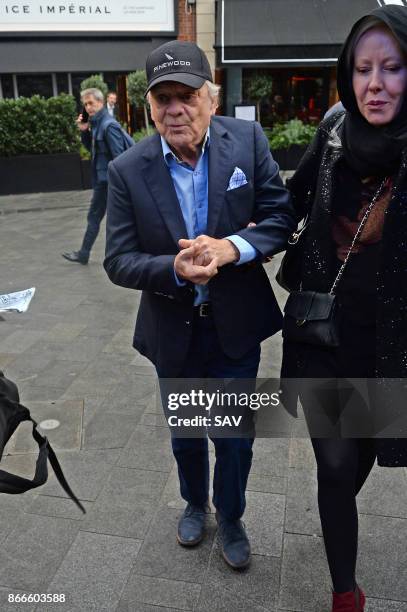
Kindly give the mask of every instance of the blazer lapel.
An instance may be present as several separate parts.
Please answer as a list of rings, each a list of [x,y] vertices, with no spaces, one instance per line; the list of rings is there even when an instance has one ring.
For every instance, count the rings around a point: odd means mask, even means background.
[[[167,227],[178,248],[178,240],[182,238],[187,238],[187,231],[181,209],[170,172],[164,159],[159,135],[157,135],[144,154],[145,163],[143,169],[143,174],[147,185]]]
[[[215,121],[211,121],[210,132],[210,136],[208,174],[208,210],[207,233],[210,236],[214,236],[221,211],[224,203],[227,187],[234,168],[233,161],[233,145],[226,129]]]

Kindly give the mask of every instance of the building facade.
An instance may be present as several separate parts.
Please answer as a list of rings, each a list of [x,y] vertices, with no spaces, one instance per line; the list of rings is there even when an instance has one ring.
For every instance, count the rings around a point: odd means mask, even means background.
[[[47,97],[64,92],[72,94],[79,100],[80,81],[93,74],[100,73],[111,90],[120,89],[124,76],[128,73],[145,67],[146,57],[152,49],[171,39],[196,40],[195,2],[187,0],[150,0],[146,2],[138,0],[92,0],[68,2],[61,0],[54,2],[50,0],[0,0],[0,97],[13,98],[38,94]]]
[[[30,96],[37,93],[46,97],[65,91],[79,98],[80,81],[92,74],[101,73],[110,89],[117,89],[123,105],[126,98],[125,74],[144,67],[146,57],[151,50],[164,42],[175,38],[196,41],[207,54],[217,82],[223,86],[222,113],[234,116],[236,106],[253,105],[251,84],[254,78],[264,76],[271,81],[271,93],[261,101],[262,124],[266,126],[295,117],[316,123],[337,99],[335,65],[342,44],[351,26],[360,16],[385,3],[407,4],[407,0],[151,0],[79,0],[69,3],[64,0],[0,0],[0,97]]]

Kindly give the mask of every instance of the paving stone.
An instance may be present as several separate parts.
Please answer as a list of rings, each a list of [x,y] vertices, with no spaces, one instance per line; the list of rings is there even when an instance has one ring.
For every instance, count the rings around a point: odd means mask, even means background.
[[[331,583],[322,538],[310,536],[286,534],[285,538],[282,565],[279,607],[284,610],[292,610],[304,612],[327,612],[331,605]]]
[[[13,362],[18,357],[14,354],[7,354],[4,353],[0,354],[0,368],[4,368]]]
[[[9,534],[14,528],[16,523],[17,518],[22,515],[22,509],[15,507],[10,512],[10,508],[3,506],[3,501],[6,496],[3,492],[0,496],[0,544]],[[0,610],[2,609],[0,606]]]
[[[24,384],[19,388],[20,394],[20,401],[24,404],[29,408],[31,402],[41,401],[48,402],[55,402],[62,398],[64,394],[65,388],[57,388],[45,386],[31,386],[28,384]]]
[[[307,535],[322,535],[320,523],[317,499],[317,484],[315,471],[305,470],[296,470],[290,469],[288,479],[286,512],[285,531],[291,533],[295,533]]]
[[[49,363],[46,367],[42,369],[36,379],[35,379],[29,384],[44,386],[56,387],[65,389],[69,387],[78,375],[79,376],[83,370],[83,363],[78,361],[60,361],[56,359]]]
[[[141,419],[143,407],[140,406],[141,410],[134,410],[133,414],[121,414],[118,412],[110,412],[96,413],[84,429],[82,449],[123,448],[126,444]]]
[[[269,476],[262,476],[258,474],[250,472],[248,481],[247,490],[263,492],[268,493],[272,493],[285,494],[287,489],[287,477]]]
[[[231,593],[240,598],[261,606],[268,609],[273,609],[277,604],[279,592],[279,584],[281,559],[253,554],[250,566],[247,570],[241,571],[236,571],[227,566],[221,554],[221,549],[220,544],[216,538],[214,548],[211,555],[208,569],[205,578],[205,584],[215,585],[222,589]]]
[[[247,491],[246,495],[247,503],[246,510],[243,519],[246,525],[251,544],[253,554],[276,556],[279,557],[282,549],[285,507],[285,496],[276,494]]]
[[[198,583],[203,582],[216,530],[216,523],[213,515],[208,515],[207,520],[206,536],[199,546],[190,548],[181,547],[176,540],[177,526],[183,510],[177,510],[166,507],[161,507],[153,519],[134,567],[134,574]]]
[[[158,606],[166,606],[182,610],[192,610],[199,598],[201,588],[199,584],[194,584],[190,582],[184,582],[180,580],[172,580],[143,576],[132,573],[130,576],[121,599],[121,605],[124,604],[128,605],[134,602],[141,602]]]
[[[288,458],[289,440],[280,438],[270,438],[264,439],[260,438],[255,440],[253,448],[253,457],[251,473],[262,476],[275,476],[286,477],[288,468]]]
[[[161,427],[149,427],[138,425],[135,430],[126,446],[121,452],[117,465],[121,467],[130,467],[149,470],[155,470],[167,472],[171,470],[174,460],[170,443],[170,436],[169,431]]]
[[[206,584],[202,589],[198,605],[195,612],[275,612],[270,608],[264,608],[247,599],[240,597],[235,593],[218,584]]]
[[[44,338],[45,341],[58,343],[71,342],[74,338],[78,337],[81,333],[86,327],[85,324],[58,322],[47,333]]]
[[[30,514],[60,518],[65,518],[79,521],[83,521],[86,517],[71,499],[45,495],[40,492],[26,509],[25,511]],[[91,511],[93,503],[84,501],[82,503],[88,513]]]
[[[0,342],[0,350],[2,353],[15,354],[21,354],[40,339],[44,335],[44,331],[22,330],[16,330]]]
[[[407,518],[407,476],[406,471],[402,468],[392,468],[392,469],[376,467],[369,476],[358,496],[358,509],[360,513],[367,514],[372,514],[403,518]]]
[[[7,373],[8,377],[16,382],[20,389],[27,382],[30,386],[34,382],[38,385],[42,385],[41,374],[45,369],[57,359],[61,351],[60,347],[51,344],[50,350],[43,350],[43,343],[36,343],[23,353],[18,355],[14,355],[15,359],[7,368]],[[49,386],[59,386],[54,383]]]
[[[183,511],[186,505],[185,500],[181,498],[180,491],[180,486],[177,465],[174,461],[172,469],[169,475],[160,501],[162,505],[166,505],[170,508],[181,510]]]
[[[68,449],[80,449],[83,409],[83,401],[72,400],[71,401],[39,402],[30,402],[30,409],[31,415],[38,423],[40,432],[49,439],[51,444],[55,450]],[[32,424],[28,422],[21,424],[10,439],[9,454],[32,452],[37,452],[38,446],[32,436]],[[61,424],[54,429],[42,429],[40,424],[48,420],[55,420]]]
[[[134,326],[130,329],[120,328],[115,334],[107,345],[105,346],[104,351],[106,353],[120,353],[128,355],[134,356],[134,349],[132,346],[134,331]]]
[[[83,372],[70,386],[66,391],[66,397],[86,397],[89,393],[89,389],[92,389],[92,396],[109,397],[113,397],[119,402],[123,399],[129,402],[137,403],[154,390],[155,384],[151,377],[146,377],[138,374],[135,367],[124,367],[123,364],[113,364],[111,359],[104,354],[103,357],[90,364]]]
[[[108,481],[101,492],[88,515],[85,519],[83,529],[89,531],[140,539],[144,538],[157,509],[157,505],[168,477],[166,473],[123,468],[115,468],[110,474]]]
[[[111,449],[107,450],[65,451],[58,451],[58,458],[66,478],[77,497],[82,500],[93,501],[96,499],[103,487],[119,455],[119,449]],[[68,497],[51,471],[50,476],[46,484],[41,488],[41,492],[47,495],[61,497]]]
[[[105,345],[104,339],[97,338],[90,336],[81,335],[73,342],[64,344],[65,348],[62,350],[59,358],[62,360],[71,361],[81,361],[85,363],[91,362],[93,360],[101,353]]]
[[[60,564],[72,543],[79,529],[79,522],[56,518],[30,515],[26,514],[17,519],[15,527],[3,542],[0,551],[0,584],[32,592],[42,592],[48,585],[56,569]]]
[[[310,439],[304,438],[294,438],[290,440],[289,451],[289,467],[292,468],[315,470],[316,468],[316,463],[312,445]]]
[[[140,541],[127,538],[122,538],[101,534],[95,534],[84,532],[79,532],[48,588],[48,592],[58,592],[67,594],[67,604],[66,609],[70,612],[113,612],[119,603],[120,597],[129,574],[140,547]],[[57,604],[50,604],[44,607],[43,605],[37,607],[37,612],[54,612]]]
[[[387,517],[382,517],[371,515],[361,515],[359,522],[359,539],[358,574],[361,584],[369,596],[381,599],[391,599],[407,602],[407,520]]]

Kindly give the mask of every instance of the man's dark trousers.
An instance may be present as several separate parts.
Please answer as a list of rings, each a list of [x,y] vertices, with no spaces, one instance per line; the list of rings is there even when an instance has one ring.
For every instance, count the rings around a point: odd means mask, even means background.
[[[104,181],[105,182],[99,182],[95,185],[90,206],[87,217],[87,228],[83,240],[82,245],[79,251],[80,256],[89,259],[89,255],[98,235],[101,223],[106,213],[108,183]]]
[[[255,347],[240,359],[231,359],[222,351],[212,316],[200,318],[197,307],[195,308],[192,339],[185,366],[178,378],[239,378],[256,379],[260,357],[260,346]],[[245,492],[252,460],[253,438],[244,437],[236,438],[213,437],[216,459],[213,484],[213,503],[222,516],[230,520],[237,520],[243,515],[245,508]],[[185,438],[172,436],[171,440],[174,455],[177,461],[181,496],[189,503],[199,506],[206,506],[209,494],[209,470],[208,437]],[[157,372],[162,379],[166,373]]]

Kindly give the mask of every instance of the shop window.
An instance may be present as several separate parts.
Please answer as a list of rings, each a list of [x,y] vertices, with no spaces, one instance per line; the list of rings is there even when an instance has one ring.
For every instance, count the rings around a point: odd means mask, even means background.
[[[58,94],[63,93],[69,93],[68,76],[66,73],[57,73],[56,75],[57,87]]]
[[[268,98],[261,101],[261,121],[264,127],[272,126],[276,123],[298,118],[305,122],[319,123],[328,107],[329,87],[329,73],[325,69],[299,68],[268,69],[243,69],[242,94],[244,103],[249,103],[248,93],[250,81],[255,74],[268,74],[272,80],[272,93]]]
[[[51,74],[22,74],[17,76],[18,96],[30,97],[34,95],[39,95],[48,98],[53,96],[52,78]]]
[[[2,92],[3,98],[14,98],[14,91],[13,86],[12,75],[7,74],[7,75],[2,74],[4,75],[1,75],[1,80]]]
[[[113,72],[104,72],[103,75],[104,80],[108,87],[109,92],[110,91],[116,91],[117,93],[117,78],[120,76],[119,73]]]

